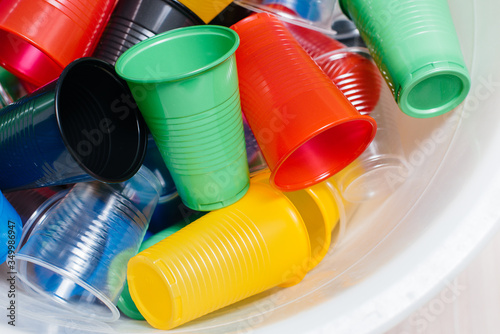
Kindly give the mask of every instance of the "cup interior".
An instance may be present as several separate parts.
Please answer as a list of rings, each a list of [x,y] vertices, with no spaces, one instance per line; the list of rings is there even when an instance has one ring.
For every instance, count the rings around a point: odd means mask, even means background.
[[[83,58],[69,65],[60,77],[56,90],[56,112],[61,134],[69,151],[84,170],[97,180],[105,182],[122,182],[133,176],[141,166],[146,152],[147,131],[144,123],[125,83],[117,77],[111,65],[97,59]]]
[[[91,286],[67,273],[64,269],[58,268],[42,260],[20,254],[16,258],[19,277],[27,287],[31,289],[36,293],[47,296],[58,305],[70,310],[75,310],[79,313],[97,319],[107,321],[117,320],[119,316],[119,312],[114,304]]]
[[[140,43],[131,48],[120,57],[116,64],[117,72],[128,81],[139,82],[159,82],[176,80],[184,78],[200,73],[213,67],[230,57],[236,49],[239,43],[239,37],[235,32],[228,28],[220,26],[194,26],[174,30],[163,33]]]
[[[282,190],[295,190],[311,186],[335,174],[349,164],[363,152],[372,140],[374,135],[374,126],[372,122],[363,118],[368,116],[360,116],[360,118],[330,126],[331,127],[311,136],[311,138],[292,151],[288,156],[282,159],[281,164],[278,165],[271,176],[271,182]]]

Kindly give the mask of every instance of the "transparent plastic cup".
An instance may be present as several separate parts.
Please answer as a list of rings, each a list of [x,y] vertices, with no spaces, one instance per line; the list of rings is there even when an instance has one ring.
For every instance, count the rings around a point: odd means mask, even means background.
[[[26,240],[25,244],[16,254],[18,277],[34,294],[44,296],[48,303],[67,309],[84,318],[91,318],[102,321],[113,321],[119,319],[119,312],[115,305],[124,286],[127,263],[130,258],[135,255],[146,232],[148,224],[159,198],[160,185],[158,179],[147,168],[142,167],[136,175],[128,181],[117,184],[108,184],[97,182],[76,184],[59,202],[45,211]]]
[[[382,89],[378,103],[375,108],[370,114],[377,122],[378,128],[377,133],[373,141],[363,153],[352,163],[334,176],[336,182],[343,197],[350,202],[362,202],[377,199],[382,199],[394,193],[403,183],[399,182],[401,175],[405,175],[407,169],[405,156],[402,144],[401,137],[396,121],[396,116],[393,111],[397,109],[397,105],[391,95],[389,88],[384,85]]]
[[[325,33],[331,35],[335,35],[335,31],[331,29],[335,19],[334,11],[337,0],[235,0],[235,3],[245,8],[258,12],[270,13],[278,16],[281,20]]]

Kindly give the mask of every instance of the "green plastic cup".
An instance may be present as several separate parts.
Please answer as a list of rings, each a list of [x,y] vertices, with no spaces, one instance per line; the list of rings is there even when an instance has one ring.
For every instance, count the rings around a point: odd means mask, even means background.
[[[457,107],[466,97],[470,89],[470,77],[464,61],[456,31],[451,16],[447,0],[399,0],[395,1],[379,0],[339,0],[340,5],[344,13],[354,21],[387,83],[391,89],[400,108],[404,113],[417,118],[427,118],[441,115]]]
[[[249,185],[249,176],[242,119],[236,64],[234,53],[239,45],[239,37],[233,30],[220,26],[205,25],[188,27],[169,31],[148,39],[127,50],[117,61],[115,66],[118,74],[127,81],[136,102],[152,134],[185,205],[192,209],[200,211],[209,211],[222,208],[236,202],[247,192]]]

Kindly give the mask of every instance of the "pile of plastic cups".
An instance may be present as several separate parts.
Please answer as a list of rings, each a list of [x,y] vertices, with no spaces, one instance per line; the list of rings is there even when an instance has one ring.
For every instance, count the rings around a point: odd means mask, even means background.
[[[389,26],[383,18],[385,0],[323,0],[123,0],[53,1],[37,0],[3,0],[0,5],[0,104],[0,187],[1,191],[0,260],[7,270],[15,271],[26,292],[52,309],[85,319],[112,322],[126,316],[158,329],[171,329],[276,286],[284,288],[297,284],[341,241],[354,205],[392,195],[396,189],[384,176],[406,167],[398,127],[386,110],[396,104],[403,113],[415,118],[433,117],[453,110],[466,96],[471,85],[446,0],[401,0]],[[334,29],[339,21],[353,23],[349,36]],[[342,18],[333,14],[341,8]]]

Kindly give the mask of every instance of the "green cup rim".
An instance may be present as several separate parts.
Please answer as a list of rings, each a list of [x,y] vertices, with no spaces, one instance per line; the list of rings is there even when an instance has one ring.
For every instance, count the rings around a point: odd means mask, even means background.
[[[115,65],[115,70],[120,77],[127,81],[140,84],[149,83],[155,83],[170,82],[184,79],[198,75],[217,66],[233,56],[240,43],[239,35],[233,30],[224,26],[212,25],[200,25],[194,26],[184,27],[168,31],[149,38],[133,46],[123,53],[118,59]],[[183,38],[197,34],[205,34],[224,35],[234,40],[233,46],[225,53],[217,59],[209,63],[202,67],[189,72],[157,78],[156,79],[131,77],[125,71],[128,61],[138,54],[160,43],[165,43],[174,38]]]

